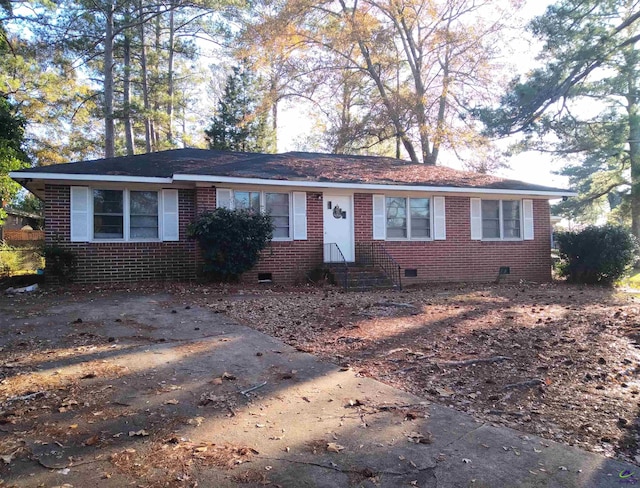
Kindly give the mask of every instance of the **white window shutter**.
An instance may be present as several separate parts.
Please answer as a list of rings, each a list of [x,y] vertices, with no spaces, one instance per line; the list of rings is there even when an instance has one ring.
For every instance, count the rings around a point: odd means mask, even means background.
[[[306,192],[293,192],[293,236],[294,240],[307,240],[307,196]]]
[[[90,204],[89,199],[90,191],[88,187],[71,186],[70,191],[70,242],[86,242],[90,240]]]
[[[522,203],[523,211],[523,236],[524,240],[534,240],[534,228],[533,205],[533,200],[529,199],[524,199]]]
[[[471,237],[472,240],[482,240],[482,213],[481,198],[470,198],[470,215]]]
[[[433,198],[434,216],[434,240],[446,240],[446,228],[445,205],[445,197],[438,196]]]
[[[382,240],[386,239],[386,203],[384,195],[373,195],[373,240]]]
[[[218,188],[216,190],[216,208],[223,208],[232,209],[232,190],[228,189]]]
[[[179,239],[178,190],[164,189],[166,190],[162,190],[162,241],[178,241]]]

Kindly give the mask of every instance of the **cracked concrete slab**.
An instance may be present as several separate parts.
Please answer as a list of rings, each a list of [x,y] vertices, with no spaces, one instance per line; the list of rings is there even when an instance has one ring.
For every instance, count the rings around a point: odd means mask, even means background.
[[[4,386],[13,384],[16,369],[35,380],[56,377],[56,389],[24,402],[3,395],[1,410],[25,408],[25,416],[0,426],[6,435],[21,439],[24,447],[12,462],[0,466],[0,477],[7,486],[31,487],[59,485],[120,487],[125,485],[226,487],[240,486],[323,487],[361,486],[366,487],[615,487],[640,481],[640,468],[505,428],[479,423],[470,416],[420,398],[309,355],[209,310],[177,303],[168,295],[115,295],[55,300],[34,312],[28,300],[0,299],[0,361],[21,343],[45,343],[46,349],[65,351],[65,355],[29,362],[26,349],[20,366],[2,370]],[[205,462],[206,449],[234,449],[240,445],[250,451],[229,465]],[[57,407],[64,395],[87,395],[62,411]],[[55,453],[55,464],[38,462],[45,453]],[[106,373],[91,376],[92,368]],[[240,391],[256,388],[245,395]]]

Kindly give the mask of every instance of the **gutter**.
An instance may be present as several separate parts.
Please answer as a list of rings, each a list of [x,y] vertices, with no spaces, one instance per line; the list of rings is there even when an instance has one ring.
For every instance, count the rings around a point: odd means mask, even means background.
[[[16,180],[60,180],[84,182],[156,183],[161,184],[170,184],[176,182],[205,183],[246,184],[264,186],[325,189],[362,190],[384,193],[391,191],[419,191],[433,193],[450,193],[483,194],[491,193],[504,195],[535,196],[540,196],[552,199],[577,196],[577,192],[557,190],[527,190],[492,188],[439,186],[430,186],[394,184],[349,183],[311,181],[281,180],[204,175],[176,174],[172,177],[144,177],[113,175],[95,175],[48,173],[10,172],[9,176]]]
[[[310,181],[280,180],[203,175],[192,175],[176,174],[173,181],[222,183],[231,184],[247,184],[269,186],[284,186],[308,188],[319,188],[376,191],[382,193],[392,190],[397,191],[415,191],[453,193],[476,193],[480,194],[493,193],[512,195],[529,195],[544,196],[554,198],[577,196],[577,192],[567,191],[518,190],[514,189],[486,188],[466,187],[432,186],[393,184],[348,183]]]

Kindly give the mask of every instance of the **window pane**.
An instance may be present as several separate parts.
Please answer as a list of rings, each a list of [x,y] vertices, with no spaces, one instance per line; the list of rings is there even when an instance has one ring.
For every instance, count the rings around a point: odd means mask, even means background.
[[[387,237],[392,238],[407,238],[407,227],[406,198],[394,197],[386,197],[386,215]]]
[[[500,232],[500,200],[482,200],[482,237],[486,239],[498,239],[501,237]]]
[[[131,215],[158,215],[158,196],[157,192],[151,191],[130,191],[131,203]]]
[[[515,220],[504,220],[504,238],[520,238],[520,222]]]
[[[482,200],[482,216],[483,220],[486,219],[499,219],[499,206],[500,200]]]
[[[411,238],[426,238],[430,237],[430,199],[412,198],[410,200],[411,224]]]
[[[124,237],[123,230],[123,192],[119,190],[93,190],[94,204],[94,239],[121,239]]]
[[[520,238],[520,201],[512,201],[506,200],[502,201],[503,217],[504,238]]]
[[[520,220],[520,206],[519,201],[502,201],[503,211],[503,219],[508,220]]]
[[[483,220],[482,225],[482,237],[490,239],[496,238],[500,238],[499,220]]]
[[[122,214],[123,208],[123,192],[119,190],[94,190],[94,213],[101,214]]]
[[[130,191],[130,238],[140,238],[153,239],[158,238],[158,193],[153,191]]]
[[[260,210],[260,192],[234,192],[235,208],[238,209],[251,210],[259,212]]]
[[[274,229],[273,236],[277,238],[290,238],[289,223],[289,194],[285,193],[265,193],[265,210],[273,218]]]

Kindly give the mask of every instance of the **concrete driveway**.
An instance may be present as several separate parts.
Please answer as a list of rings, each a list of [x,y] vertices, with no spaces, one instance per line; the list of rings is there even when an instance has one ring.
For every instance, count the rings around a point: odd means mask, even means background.
[[[49,294],[0,300],[0,486],[37,487],[141,486],[212,487],[243,486],[323,487],[371,486],[386,487],[615,487],[640,483],[640,468],[509,429],[479,423],[469,416],[427,401],[296,350],[275,339],[234,322],[219,313],[177,302],[168,294],[89,293],[54,296]]]

